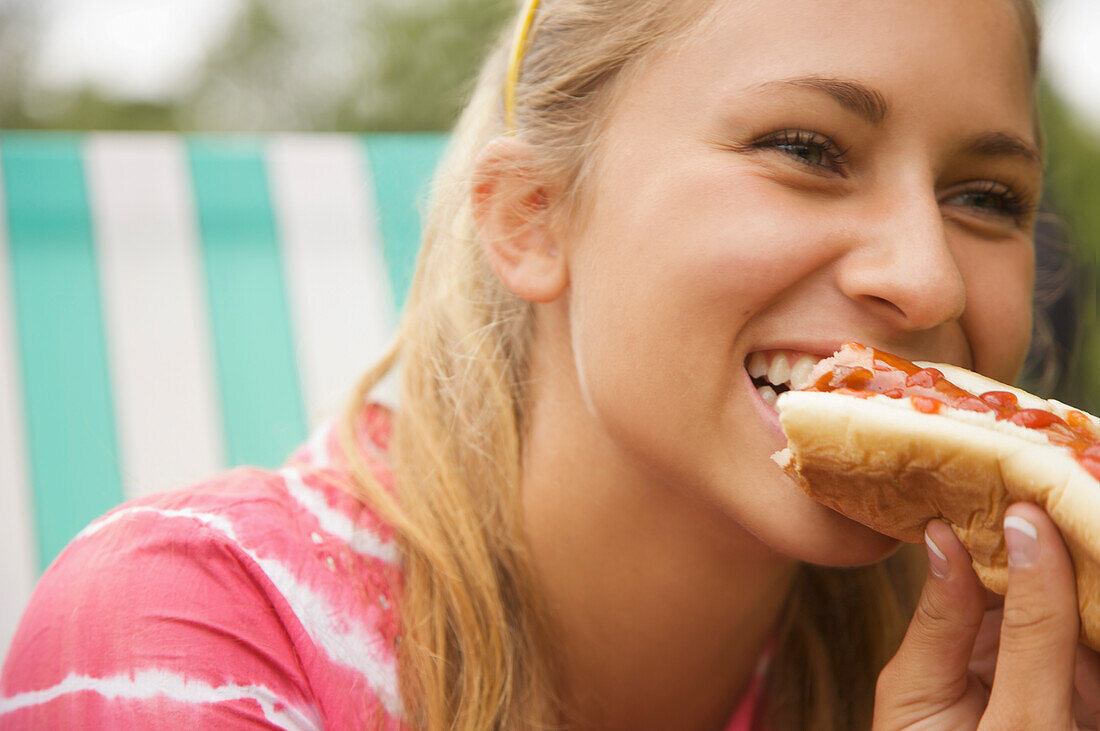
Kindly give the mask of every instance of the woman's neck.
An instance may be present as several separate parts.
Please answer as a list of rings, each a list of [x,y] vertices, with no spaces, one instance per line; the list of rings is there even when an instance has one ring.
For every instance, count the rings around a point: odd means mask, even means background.
[[[533,411],[524,463],[523,510],[537,578],[554,619],[570,727],[612,729],[720,729],[751,680],[757,662],[773,632],[794,575],[795,563],[767,548],[718,509],[676,489],[649,479],[596,430],[585,409],[567,399],[542,400]]]

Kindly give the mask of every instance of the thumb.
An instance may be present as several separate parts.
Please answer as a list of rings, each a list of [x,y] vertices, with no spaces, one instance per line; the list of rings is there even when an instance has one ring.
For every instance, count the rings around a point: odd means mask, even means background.
[[[993,720],[1009,721],[1018,728],[1056,728],[1071,727],[1075,664],[1079,625],[1073,566],[1059,532],[1043,510],[1032,504],[1019,503],[1006,510],[1005,537],[1009,555],[1009,582],[1005,600],[999,652],[988,714]]]
[[[876,691],[875,716],[876,728],[898,728],[917,723],[957,703],[971,692],[968,666],[985,610],[985,593],[970,565],[970,556],[946,523],[933,519],[926,528],[925,538],[929,556],[929,573],[916,609],[900,647],[880,675]]]

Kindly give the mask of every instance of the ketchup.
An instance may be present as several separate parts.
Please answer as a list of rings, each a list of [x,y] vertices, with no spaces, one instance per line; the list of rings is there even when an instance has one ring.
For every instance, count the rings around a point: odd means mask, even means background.
[[[941,401],[923,396],[913,396],[911,400],[914,407],[919,412],[931,414],[938,413],[943,404]]]
[[[897,399],[908,397],[916,411],[935,415],[945,406],[955,409],[994,414],[995,419],[1042,432],[1050,443],[1070,449],[1080,464],[1095,478],[1100,480],[1100,431],[1085,413],[1071,410],[1064,419],[1046,410],[1020,407],[1017,396],[1009,391],[989,391],[976,395],[951,383],[939,369],[921,367],[900,357],[855,343],[845,343],[845,350],[863,352],[871,350],[873,367],[837,365],[805,390],[843,393],[864,398],[879,395]]]
[[[905,381],[905,385],[909,387],[913,387],[934,388],[936,384],[944,379],[943,374],[938,369],[930,368],[923,368],[918,371],[908,376]]]
[[[1053,413],[1044,410],[1032,409],[1021,409],[1009,417],[1008,421],[1027,428],[1042,429],[1057,423],[1063,425],[1066,423]]]
[[[1016,395],[1010,392],[1002,391],[991,391],[982,394],[979,398],[995,410],[1002,410],[1015,408],[1018,403],[1018,399]]]

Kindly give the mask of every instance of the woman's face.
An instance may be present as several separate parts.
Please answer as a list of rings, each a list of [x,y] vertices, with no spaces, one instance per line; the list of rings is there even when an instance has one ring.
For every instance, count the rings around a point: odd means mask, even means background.
[[[785,444],[774,410],[762,399],[746,370],[749,359],[827,355],[851,339],[916,359],[950,362],[1011,382],[1022,362],[1029,336],[1033,266],[1031,205],[1041,193],[1026,45],[1014,6],[1007,0],[787,0],[722,2],[698,33],[627,77],[608,121],[590,194],[591,210],[565,240],[569,270],[568,315],[572,352],[586,405],[612,443],[652,478],[708,500],[774,548],[799,559],[832,565],[875,561],[893,549],[893,542],[811,501],[768,458]]]

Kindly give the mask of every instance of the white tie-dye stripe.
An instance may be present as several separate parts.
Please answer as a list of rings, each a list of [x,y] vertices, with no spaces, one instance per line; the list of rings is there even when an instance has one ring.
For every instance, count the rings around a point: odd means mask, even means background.
[[[136,514],[147,513],[157,514],[166,517],[185,517],[192,518],[196,516],[195,512],[186,509],[176,510],[160,509],[144,506],[133,506],[116,511],[89,524],[74,537],[73,542],[89,537],[118,521]]]
[[[94,692],[108,699],[144,700],[164,696],[176,701],[195,704],[208,704],[251,699],[258,703],[266,719],[280,728],[296,731],[315,731],[323,726],[315,709],[304,712],[281,699],[267,687],[252,685],[234,685],[212,686],[203,682],[163,670],[144,670],[129,674],[98,678],[72,673],[60,683],[50,688],[22,693],[6,698],[0,698],[0,716],[22,709],[44,704],[69,694],[84,692]]]
[[[184,509],[174,510],[137,506],[120,510],[92,524],[79,534],[75,540],[86,537],[129,515],[148,513],[167,518],[186,518],[195,520],[226,537],[240,548],[264,572],[287,602],[311,638],[333,660],[363,674],[389,714],[400,717],[404,715],[398,691],[396,666],[392,657],[385,657],[382,638],[355,628],[344,628],[348,624],[323,598],[304,585],[279,560],[261,558],[240,542],[230,521],[225,516]]]
[[[395,545],[391,542],[380,541],[377,536],[357,525],[347,516],[330,507],[321,493],[306,486],[299,471],[294,468],[283,468],[277,472],[283,479],[290,495],[315,517],[323,530],[345,541],[358,554],[379,559],[395,566],[398,562],[398,555]]]

